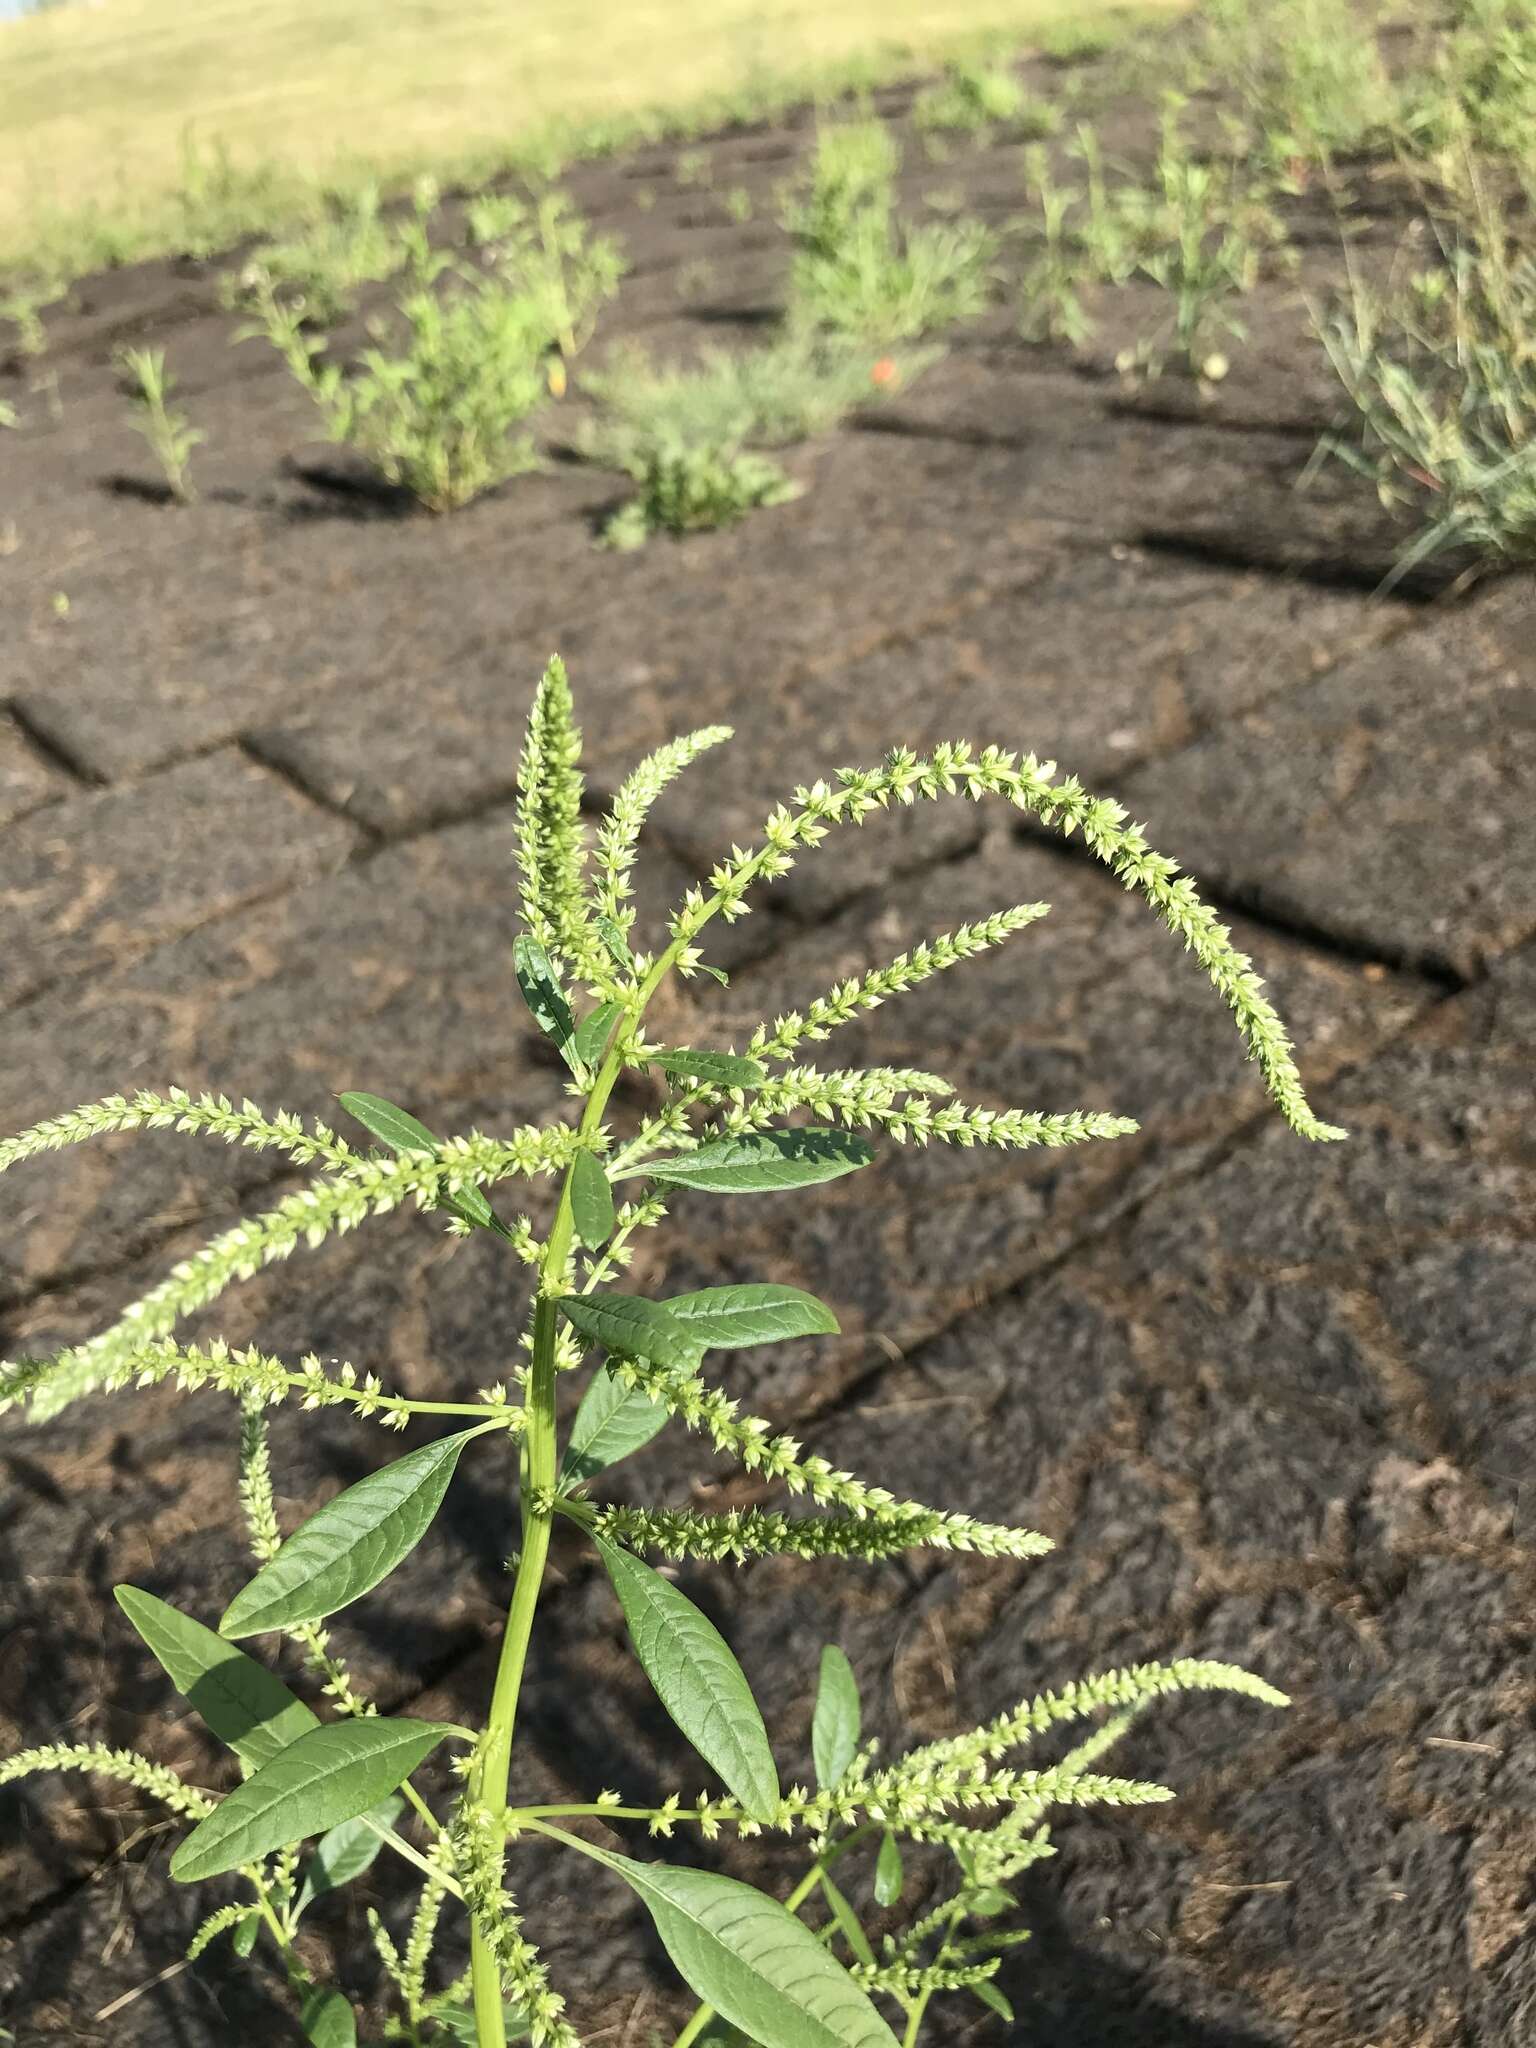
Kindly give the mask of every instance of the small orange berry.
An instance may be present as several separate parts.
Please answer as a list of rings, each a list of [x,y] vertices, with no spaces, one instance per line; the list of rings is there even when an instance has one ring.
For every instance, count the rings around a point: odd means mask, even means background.
[[[871,382],[878,387],[884,387],[896,383],[898,371],[895,361],[890,356],[883,356],[874,363],[871,372]]]

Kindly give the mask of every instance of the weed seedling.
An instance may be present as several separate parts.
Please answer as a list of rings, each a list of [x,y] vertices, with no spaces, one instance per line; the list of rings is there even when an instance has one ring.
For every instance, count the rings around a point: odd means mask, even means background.
[[[771,812],[758,845],[732,851],[654,935],[637,931],[632,879],[641,825],[665,787],[728,733],[709,727],[659,750],[624,781],[589,847],[571,693],[556,661],[536,692],[521,763],[518,844],[523,924],[512,966],[531,1021],[569,1073],[570,1114],[549,1124],[444,1138],[375,1094],[342,1095],[344,1111],[379,1149],[365,1152],[325,1124],[178,1090],[113,1097],[32,1128],[0,1149],[0,1168],[125,1129],[172,1128],[275,1152],[309,1181],[185,1258],[108,1330],[51,1358],[4,1366],[0,1401],[46,1419],[91,1394],[158,1385],[238,1403],[240,1493],[257,1570],[225,1606],[192,1589],[190,1612],[130,1584],[118,1587],[117,1655],[130,1627],[244,1774],[204,1787],[146,1756],[88,1739],[53,1741],[0,1763],[0,1785],[39,1771],[102,1775],[159,1801],[184,1833],[168,1865],[173,1881],[221,1885],[192,1952],[219,1940],[276,1957],[313,2043],[349,2048],[357,2017],[342,1987],[318,1980],[299,1925],[312,1900],[389,1854],[423,1882],[404,1948],[380,1939],[399,2040],[577,2048],[563,2002],[522,1922],[505,1864],[575,1858],[628,1885],[700,2006],[673,2048],[725,2030],[772,2048],[897,2048],[888,2014],[916,2044],[932,2000],[962,1994],[1007,2017],[992,1975],[1016,1940],[1014,1881],[1048,1854],[1052,1809],[1154,1804],[1168,1788],[1106,1771],[1105,1756],[1141,1710],[1176,1690],[1211,1687],[1282,1705],[1269,1683],[1227,1664],[1189,1658],[1104,1672],[886,1760],[863,1741],[853,1671],[835,1648],[804,1674],[815,1777],[774,1749],[743,1665],[682,1585],[644,1561],[797,1557],[862,1564],[922,1549],[1027,1563],[1051,1547],[1037,1532],[905,1498],[805,1450],[717,1384],[715,1359],[742,1346],[813,1341],[839,1329],[833,1310],[799,1287],[740,1279],[660,1299],[619,1286],[640,1235],[681,1202],[695,1261],[708,1265],[711,1228],[740,1252],[732,1205],[857,1176],[883,1143],[1024,1149],[1116,1141],[1136,1127],[1106,1112],[1006,1110],[963,1102],[940,1077],[894,1066],[828,1067],[807,1057],[843,1026],[1026,930],[1048,906],[1007,908],[842,980],[816,1001],[759,1024],[741,1049],[666,1043],[649,1014],[671,979],[707,973],[706,939],[804,855],[893,805],[991,798],[1082,844],[1159,915],[1229,1005],[1276,1107],[1305,1138],[1340,1137],[1309,1109],[1284,1029],[1227,930],[1123,814],[1031,757],[957,742],[817,781]],[[373,1368],[182,1339],[178,1326],[245,1276],[412,1201],[460,1236],[483,1232],[527,1273],[526,1343],[495,1384],[424,1402],[386,1386]],[[645,1679],[715,1782],[655,1803],[600,1785],[553,1805],[511,1797],[518,1702],[530,1663],[551,1686],[532,1633],[559,1525],[603,1573]],[[326,1632],[332,1618],[385,1585],[433,1525],[461,1465],[490,1500],[517,1485],[521,1532],[496,1678],[480,1725],[375,1712]],[[367,1417],[388,1430],[448,1427],[352,1485],[285,1536],[267,1422],[280,1405]],[[803,1507],[612,1506],[593,1491],[606,1471],[674,1423]],[[707,1867],[710,1841],[767,1830],[800,1844],[804,1872],[784,1901]],[[905,1894],[901,1838],[954,1865],[948,1889],[926,1887],[918,1917],[874,1946],[861,1900],[894,1909]],[[1021,1768],[1016,1753],[1042,1733],[1103,1714],[1108,1718],[1057,1761]],[[469,1973],[442,1983],[433,1956],[442,1918],[469,1925]],[[272,1645],[286,1638],[320,1682],[320,1712],[272,1668]],[[447,1794],[415,1782],[429,1756],[449,1750],[459,1776]],[[638,1119],[620,1082],[649,1074],[664,1092]],[[646,1842],[683,1830],[699,1841],[674,1862]],[[578,1373],[587,1386],[567,1428],[560,1384]],[[505,1199],[521,1183],[539,1222]],[[560,1711],[588,1712],[573,1689]]]
[[[785,446],[832,430],[857,406],[891,396],[937,358],[936,349],[872,358],[869,350],[793,329],[769,347],[736,353],[706,348],[696,366],[654,366],[638,351],[621,354],[605,372],[584,378],[584,389],[598,402],[598,416],[578,436],[583,456],[634,477],[640,490],[603,531],[608,545],[634,547],[655,532],[683,533],[734,523],[751,509],[784,502],[799,492],[781,470],[753,450]]]
[[[880,376],[868,351],[793,329],[767,347],[738,351],[705,347],[695,366],[654,365],[636,349],[620,353],[604,372],[584,375],[583,388],[599,402],[599,420],[582,436],[581,453],[623,468],[637,447],[668,441],[702,448],[729,445],[784,446],[834,430],[853,408],[908,384],[937,358],[937,350],[906,351],[880,360]]]
[[[0,319],[13,328],[12,345],[14,352],[24,357],[34,357],[43,353],[47,345],[46,331],[39,316],[42,309],[59,298],[62,288],[54,280],[41,276],[10,278],[0,292]]]
[[[896,218],[895,179],[900,157],[894,140],[878,121],[838,123],[821,129],[806,182],[789,209],[786,222],[794,241],[790,296],[790,322],[876,345],[920,340],[980,313],[987,303],[996,251],[995,237],[979,222],[905,226]]]
[[[253,305],[262,287],[295,304],[308,324],[331,327],[349,311],[359,286],[393,277],[407,260],[402,235],[383,214],[379,188],[370,185],[354,194],[331,199],[322,218],[299,234],[261,244],[238,274],[224,279],[221,293],[227,306]]]
[[[1329,0],[1209,0],[1199,13],[1190,84],[1205,84],[1240,96],[1253,148],[1271,170],[1298,159],[1323,161],[1385,147],[1399,118],[1399,99],[1384,66],[1373,29],[1358,11]]]
[[[394,321],[373,323],[374,342],[349,368],[324,360],[324,343],[305,330],[301,311],[256,281],[257,319],[236,337],[266,336],[316,403],[329,439],[357,449],[387,483],[401,487],[434,513],[458,508],[493,486],[538,466],[532,439],[517,429],[551,393],[550,360],[560,345],[551,298],[536,300],[432,247],[422,224],[407,246],[410,287],[398,303]]]
[[[1082,342],[1093,326],[1082,298],[1085,287],[1145,278],[1170,294],[1174,307],[1167,319],[1118,358],[1121,370],[1156,377],[1174,350],[1193,374],[1213,381],[1226,372],[1216,338],[1241,336],[1245,329],[1234,302],[1257,282],[1267,256],[1283,261],[1284,231],[1263,186],[1240,170],[1237,162],[1193,156],[1180,130],[1181,103],[1174,97],[1165,108],[1158,156],[1151,179],[1143,183],[1123,173],[1112,184],[1093,129],[1081,127],[1071,154],[1085,166],[1082,186],[1067,188],[1055,184],[1042,148],[1026,152],[1026,172],[1040,208],[1034,255],[1023,276],[1021,329],[1027,338]]]
[[[1014,71],[1004,62],[955,61],[948,65],[941,80],[919,93],[912,112],[919,128],[980,135],[996,122],[1012,122],[1024,104],[1027,96]]]
[[[133,426],[143,437],[159,462],[171,500],[184,505],[196,497],[188,475],[191,452],[207,439],[170,400],[175,381],[166,369],[163,350],[130,348],[119,349],[114,359],[123,391],[134,403]]]
[[[639,488],[604,524],[600,537],[605,547],[631,552],[659,533],[680,536],[732,526],[757,509],[789,502],[802,490],[771,458],[742,448],[697,446],[665,441],[639,449],[625,466]]]
[[[1163,288],[1175,303],[1165,324],[1141,339],[1120,367],[1155,377],[1161,373],[1170,344],[1190,374],[1213,381],[1225,374],[1225,358],[1217,352],[1217,339],[1242,339],[1247,331],[1235,303],[1257,283],[1266,253],[1284,242],[1283,228],[1261,192],[1240,175],[1235,164],[1193,157],[1180,131],[1180,102],[1174,101],[1165,111],[1154,177],[1148,187],[1125,186],[1119,195],[1125,248],[1134,251],[1133,271]]]
[[[562,193],[547,188],[531,199],[489,195],[471,202],[466,215],[471,239],[505,292],[528,304],[533,320],[547,329],[567,365],[591,337],[602,306],[615,295],[626,264],[615,240],[595,234]]]
[[[1083,297],[1083,285],[1092,273],[1084,260],[1080,231],[1069,225],[1076,211],[1076,194],[1054,182],[1043,150],[1033,149],[1027,155],[1026,168],[1039,210],[1039,225],[1028,224],[1034,249],[1024,268],[1020,290],[1020,333],[1029,341],[1060,341],[1077,347],[1094,331]]]
[[[181,182],[175,197],[174,243],[177,253],[202,261],[215,257],[251,233],[267,229],[274,220],[292,216],[313,205],[313,196],[273,163],[248,167],[237,164],[221,140],[205,151],[189,123],[181,138]]]

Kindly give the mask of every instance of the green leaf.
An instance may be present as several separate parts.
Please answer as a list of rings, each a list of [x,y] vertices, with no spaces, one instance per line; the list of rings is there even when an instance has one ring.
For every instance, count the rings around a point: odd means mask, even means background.
[[[337,1097],[343,1109],[396,1154],[424,1150],[437,1153],[441,1141],[425,1126],[407,1112],[377,1096],[359,1092],[346,1092]],[[482,1189],[471,1185],[441,1199],[441,1205],[468,1222],[506,1233]]]
[[[1000,1887],[986,1886],[964,1893],[965,1910],[971,1916],[980,1919],[993,1918],[1016,1909],[1017,1902],[1010,1893]]]
[[[721,987],[729,987],[729,977],[727,973],[717,967],[703,961],[698,961],[694,963],[695,971],[702,972],[712,977]]]
[[[179,1692],[188,1699],[214,1735],[254,1768],[267,1762],[298,1737],[320,1725],[316,1716],[274,1675],[224,1638],[145,1591],[125,1585],[113,1589],[119,1605]]]
[[[521,934],[514,943],[514,972],[525,1001],[539,1028],[556,1043],[569,1064],[577,1064],[574,1043],[575,1024],[569,1005],[559,987],[553,967],[543,947],[530,934]]]
[[[581,1150],[574,1155],[571,1173],[571,1209],[577,1236],[583,1245],[595,1250],[606,1244],[616,1228],[616,1212],[611,1188],[606,1171],[598,1158],[591,1151]]]
[[[307,2040],[316,2048],[355,2048],[357,2037],[355,2017],[350,2003],[336,1990],[318,1986],[307,1995],[301,2011],[301,2023]]]
[[[600,1004],[589,1013],[575,1030],[573,1042],[575,1050],[583,1065],[590,1070],[595,1070],[601,1059],[614,1026],[625,1013],[627,1005],[616,1001],[608,1001]]]
[[[872,1147],[857,1135],[832,1129],[811,1128],[745,1134],[712,1142],[689,1152],[656,1160],[630,1170],[663,1182],[720,1194],[772,1192],[807,1186],[834,1179],[869,1164],[874,1156]]]
[[[820,1873],[820,1882],[836,1923],[857,1960],[870,1966],[875,1967],[875,1956],[866,1935],[850,1903],[825,1870]]]
[[[668,1422],[669,1411],[639,1388],[625,1388],[606,1364],[595,1373],[578,1408],[561,1465],[558,1484],[563,1488],[585,1481],[651,1441]]]
[[[642,1297],[600,1290],[588,1295],[560,1296],[556,1305],[579,1334],[621,1356],[642,1359],[673,1368],[690,1369],[698,1363],[700,1349],[681,1324],[676,1323],[662,1305]]]
[[[649,1062],[668,1074],[725,1088],[747,1089],[760,1086],[768,1079],[767,1068],[757,1060],[713,1051],[686,1049],[665,1049],[648,1055]]]
[[[1007,2022],[1012,2023],[1015,2018],[1014,2010],[1006,1997],[990,1980],[984,1979],[970,1985],[971,1992],[983,2005]]]
[[[883,1838],[877,1859],[873,1888],[876,1902],[883,1907],[893,1906],[900,1898],[904,1882],[901,1852],[894,1834],[887,1832]]]
[[[835,1645],[826,1645],[822,1651],[812,1726],[812,1744],[817,1783],[822,1790],[830,1790],[840,1782],[857,1753],[861,1726],[861,1704],[856,1677],[845,1653]]]
[[[422,1151],[436,1152],[441,1142],[424,1124],[395,1104],[369,1093],[349,1091],[339,1095],[338,1099],[343,1109],[390,1149],[397,1152]]]
[[[320,1840],[308,1865],[293,1910],[296,1920],[316,1899],[354,1880],[371,1866],[384,1844],[377,1828],[393,1828],[406,1803],[394,1794],[366,1814],[340,1823]]]
[[[231,1943],[234,1952],[243,1959],[248,1959],[254,1950],[262,1924],[259,1913],[253,1911],[241,1921],[232,1934]]]
[[[701,1348],[737,1348],[815,1334],[838,1334],[839,1326],[831,1311],[813,1296],[795,1288],[773,1284],[744,1284],[703,1290],[667,1299],[661,1305]]]
[[[750,1814],[763,1822],[772,1819],[781,1801],[777,1773],[761,1714],[735,1656],[714,1626],[684,1594],[645,1563],[600,1537],[593,1537],[623,1609],[635,1653],[672,1720]]]
[[[401,1783],[443,1739],[459,1732],[448,1725],[418,1720],[376,1717],[321,1724],[296,1740],[232,1792],[196,1826],[171,1859],[170,1874],[179,1882],[194,1882],[221,1875],[370,1810]]]
[[[672,1961],[694,1994],[757,2042],[776,2048],[896,2048],[895,2038],[866,1995],[814,1934],[776,1901],[738,1881],[705,1871],[639,1863],[586,1843],[586,1851],[622,1877],[641,1898]]]
[[[309,1519],[231,1602],[220,1622],[221,1634],[236,1638],[324,1618],[379,1584],[420,1541],[438,1511],[463,1448],[484,1426],[445,1437],[414,1451],[342,1492]]]

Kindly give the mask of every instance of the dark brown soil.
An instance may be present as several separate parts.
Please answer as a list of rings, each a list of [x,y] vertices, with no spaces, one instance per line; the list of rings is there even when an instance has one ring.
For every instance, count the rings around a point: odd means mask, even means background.
[[[339,1088],[377,1088],[444,1129],[554,1115],[562,1089],[510,998],[511,802],[520,723],[545,653],[565,653],[582,701],[595,797],[676,729],[726,719],[741,738],[659,807],[646,914],[754,825],[796,779],[960,733],[1051,756],[1125,802],[1221,903],[1294,1027],[1313,1098],[1353,1139],[1311,1150],[1268,1114],[1220,1006],[1142,908],[1076,852],[967,808],[894,818],[795,874],[716,954],[733,977],[668,1026],[715,1040],[986,908],[1045,897],[1054,914],[1006,951],[874,1018],[843,1053],[946,1071],[972,1100],[1134,1113],[1140,1137],[1073,1155],[897,1154],[815,1199],[746,1205],[710,1248],[686,1199],[635,1268],[642,1287],[780,1276],[824,1294],[845,1336],[731,1360],[732,1391],[895,1491],[1045,1528],[1060,1547],[1030,1567],[928,1557],[875,1569],[789,1565],[684,1573],[761,1688],[787,1775],[807,1770],[808,1674],[825,1639],[849,1650],[888,1747],[951,1729],[1089,1669],[1182,1652],[1240,1659],[1295,1694],[1290,1714],[1195,1702],[1148,1718],[1124,1759],[1181,1794],[1154,1814],[1071,1819],[1026,1894],[1035,1937],[1005,1972],[1015,2028],[942,2004],[932,2039],[1088,2048],[1518,2048],[1536,2028],[1536,1734],[1531,1069],[1536,1046],[1536,643],[1523,579],[1448,599],[1455,563],[1375,598],[1399,537],[1355,478],[1294,486],[1332,403],[1299,299],[1335,265],[1315,201],[1298,202],[1307,274],[1266,285],[1217,398],[1172,379],[1129,397],[1097,356],[1022,345],[1003,309],[897,401],[789,460],[809,492],[728,532],[614,558],[590,540],[613,481],[559,464],[440,521],[347,487],[276,359],[233,338],[209,268],[154,265],[86,281],[50,320],[49,391],[11,379],[24,430],[0,437],[1,1129],[134,1085],[206,1087],[325,1116]],[[211,1617],[243,1579],[228,1409],[159,1391],[3,1433],[0,1748],[56,1738],[132,1741],[187,1769],[217,1769],[109,1600],[125,1578]],[[165,1878],[172,1835],[130,1793],[75,1779],[0,1795],[0,2021],[20,2046],[298,2040],[280,1986],[221,1953],[173,1971],[203,1906]],[[0,1184],[0,1298],[13,1357],[89,1332],[219,1222],[282,1184],[266,1156],[162,1135],[69,1150]],[[522,1269],[399,1216],[227,1296],[217,1327],[274,1352],[355,1358],[422,1399],[504,1372],[522,1313]],[[573,174],[576,198],[627,241],[633,272],[601,339],[751,338],[783,291],[774,192],[806,144],[808,120],[720,137],[698,184],[661,148]],[[347,1612],[336,1640],[386,1707],[478,1716],[505,1604],[513,1474],[467,1459],[440,1523],[388,1592]],[[698,1776],[622,1648],[612,1599],[572,1545],[542,1611],[516,1769],[524,1793],[692,1785]],[[513,1878],[583,2029],[634,2048],[685,2007],[652,1942],[611,1885],[520,1851]],[[163,344],[201,429],[196,507],[161,504],[108,365],[116,341]],[[281,1412],[276,1426],[290,1518],[394,1453],[375,1428]],[[612,1477],[616,1497],[746,1503],[759,1489],[670,1436]],[[929,166],[907,129],[911,198],[952,187],[1000,222],[1019,206],[1018,146],[1002,136]],[[363,1904],[394,1902],[381,1867],[374,1892],[314,1923],[369,1983]],[[1101,116],[1113,151],[1146,153],[1147,114],[1112,98]],[[729,1851],[726,1862],[771,1881],[783,1855]],[[1384,247],[1398,227],[1386,197],[1360,225]]]

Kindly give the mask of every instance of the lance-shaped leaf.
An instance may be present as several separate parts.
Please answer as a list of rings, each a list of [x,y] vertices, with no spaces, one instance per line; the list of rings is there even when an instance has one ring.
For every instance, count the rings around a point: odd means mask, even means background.
[[[568,1064],[578,1064],[574,1043],[575,1026],[572,1013],[558,983],[553,966],[542,945],[526,932],[516,939],[514,949],[514,973],[525,1001],[538,1026],[560,1049]]]
[[[813,1296],[796,1288],[768,1283],[752,1283],[703,1290],[669,1298],[662,1304],[669,1316],[684,1328],[697,1345],[704,1348],[738,1348],[814,1334],[838,1334],[839,1326],[831,1311]]]
[[[181,1882],[200,1881],[244,1866],[306,1837],[322,1833],[373,1808],[394,1791],[443,1739],[460,1731],[440,1723],[379,1717],[343,1720],[318,1726],[292,1743],[223,1800],[187,1837],[170,1861],[171,1876]]]
[[[220,1623],[221,1634],[237,1638],[319,1619],[347,1605],[387,1577],[422,1538],[437,1513],[463,1447],[488,1424],[425,1445],[345,1490],[309,1519],[231,1602]]]
[[[581,1243],[591,1249],[599,1249],[612,1237],[616,1226],[616,1212],[611,1188],[606,1171],[598,1158],[591,1151],[581,1150],[576,1153],[572,1162],[570,1186],[571,1211],[576,1233]]]
[[[314,2048],[356,2048],[357,2036],[355,2015],[350,2004],[340,1992],[327,1987],[315,1987],[306,1997],[301,2013],[301,2022],[306,2038]]]
[[[750,1814],[762,1821],[771,1820],[781,1802],[777,1773],[762,1717],[740,1666],[719,1632],[685,1595],[646,1564],[602,1538],[594,1538],[622,1607],[636,1655],[672,1720]]]
[[[822,1649],[812,1725],[812,1751],[818,1785],[825,1791],[834,1788],[841,1780],[857,1754],[861,1725],[861,1704],[856,1677],[845,1653],[833,1644]]]
[[[669,1419],[669,1411],[639,1388],[625,1388],[606,1364],[595,1373],[578,1407],[560,1469],[559,1484],[565,1488],[590,1478],[651,1441]]]
[[[273,1674],[221,1636],[145,1591],[125,1585],[114,1588],[117,1602],[179,1692],[190,1702],[214,1735],[254,1768],[263,1765],[301,1735],[320,1725],[315,1715]]]
[[[648,1061],[670,1075],[725,1088],[748,1089],[760,1086],[767,1080],[767,1068],[755,1059],[706,1050],[668,1048],[647,1055]]]
[[[580,1335],[614,1353],[680,1369],[689,1369],[698,1363],[701,1348],[682,1325],[674,1321],[663,1305],[641,1297],[599,1290],[589,1295],[569,1295],[558,1298],[557,1307]]]
[[[904,1882],[904,1875],[901,1853],[896,1837],[888,1831],[883,1837],[877,1859],[873,1888],[876,1902],[883,1907],[893,1906],[900,1898]]]
[[[809,1128],[744,1134],[707,1143],[694,1150],[650,1161],[629,1171],[644,1174],[662,1182],[719,1194],[776,1192],[827,1182],[869,1164],[875,1155],[870,1144],[854,1134],[834,1129]]]
[[[984,2006],[1007,2022],[1012,2023],[1015,2018],[1014,2009],[1003,1993],[988,1979],[982,1979],[969,1986],[972,1993]]]
[[[757,2042],[776,2048],[896,2048],[895,2037],[866,1995],[814,1934],[779,1903],[739,1881],[706,1871],[645,1864],[584,1844],[585,1851],[624,1878],[646,1907],[674,1965],[696,1996]]]
[[[296,1920],[316,1899],[355,1880],[373,1864],[383,1845],[379,1828],[393,1828],[404,1809],[404,1801],[393,1794],[368,1813],[343,1822],[328,1832],[318,1843],[308,1865],[292,1913]]]
[[[423,1150],[436,1153],[441,1142],[424,1124],[396,1105],[368,1093],[349,1091],[338,1096],[342,1108],[396,1154]],[[441,1205],[468,1222],[508,1235],[482,1189],[477,1186],[468,1186],[441,1198]]]
[[[614,1026],[625,1013],[626,1005],[615,1001],[607,1001],[596,1006],[576,1028],[573,1040],[574,1049],[585,1068],[592,1070],[596,1068],[603,1054]]]
[[[824,1869],[820,1874],[820,1884],[837,1925],[858,1961],[872,1968],[877,1966],[872,1948],[852,1906]]]

